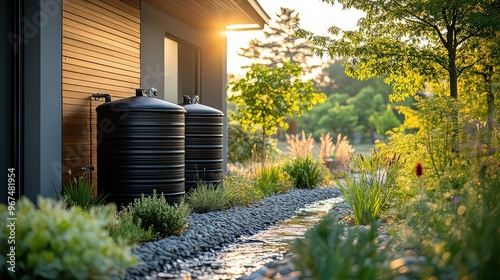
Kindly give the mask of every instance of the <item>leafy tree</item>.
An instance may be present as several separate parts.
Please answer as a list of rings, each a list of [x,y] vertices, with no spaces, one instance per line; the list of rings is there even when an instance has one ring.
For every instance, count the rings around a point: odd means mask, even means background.
[[[303,114],[300,118],[295,119],[299,127],[299,130],[303,130],[317,138],[323,133],[341,133],[344,135],[353,135],[353,133],[358,133],[365,137],[368,136],[374,141],[374,132],[378,133],[377,126],[377,122],[371,120],[378,120],[379,117],[388,117],[387,107],[390,106],[392,111],[393,105],[389,105],[388,96],[390,91],[385,85],[386,91],[376,91],[376,84],[373,84],[374,80],[370,79],[370,84],[353,96],[351,94],[335,92],[329,96],[325,102],[316,106],[308,112]],[[395,117],[398,124],[400,124],[397,116],[391,111],[391,118]],[[387,125],[389,129],[395,126]],[[385,131],[380,135],[385,135]]]
[[[262,144],[263,135],[261,127],[257,128],[255,132],[250,132],[242,128],[240,122],[230,119],[236,115],[230,111],[229,119],[228,134],[228,161],[231,163],[241,163],[245,164],[250,162],[255,159],[259,159],[263,152],[262,150],[263,142]],[[272,158],[273,156],[277,155],[277,139],[271,139],[266,142],[266,149],[268,156]]]
[[[374,139],[373,135],[376,130],[375,125],[368,120],[372,115],[379,112],[383,112],[388,102],[386,95],[384,99],[384,96],[380,93],[376,93],[374,88],[370,86],[364,88],[355,96],[350,99],[349,103],[353,105],[355,114],[358,116],[358,123],[355,128],[356,132],[363,134],[368,134],[374,142]]]
[[[242,79],[228,83],[228,89],[235,93],[226,100],[233,102],[237,105],[237,115],[231,117],[240,122],[245,130],[255,131],[257,126],[262,127],[263,135],[262,145],[263,149],[262,161],[264,162],[266,157],[266,138],[275,133],[278,126],[286,130],[288,126],[284,118],[293,116],[294,114],[299,115],[304,111],[310,110],[313,106],[324,101],[326,98],[325,94],[318,93],[313,86],[311,81],[304,81],[299,78],[302,73],[302,69],[299,65],[286,62],[281,67],[269,68],[263,65],[253,65]]]
[[[328,131],[327,129],[323,129],[318,126],[318,121],[322,116],[326,116],[328,113],[328,109],[332,107],[335,102],[331,99],[335,98],[330,94],[324,102],[315,106],[311,110],[304,113],[299,117],[294,117],[294,120],[297,126],[295,129],[297,131],[304,131],[308,133],[313,133],[313,138],[318,138],[321,134],[321,132],[327,133]],[[345,99],[343,100],[347,99],[347,95]]]
[[[327,114],[322,116],[318,121],[318,126],[320,127],[320,131],[325,132],[334,131],[341,134],[346,135],[350,134],[351,135],[358,123],[359,118],[355,113],[355,108],[353,104],[341,104],[337,102],[334,106],[328,109]],[[329,130],[323,131],[325,129]]]
[[[375,112],[371,115],[369,117],[369,121],[375,128],[376,132],[380,135],[385,135],[387,131],[389,131],[396,127],[402,126],[401,125],[401,123],[395,114],[391,106],[387,104],[386,110],[385,110],[381,112]]]
[[[313,133],[313,137],[319,138],[322,133],[325,134],[329,132],[334,132],[334,134],[342,133],[344,135],[352,135],[353,132],[358,123],[358,117],[355,112],[354,104],[348,104],[349,96],[348,94],[335,93],[327,97],[325,102],[316,106],[309,111],[303,114],[300,118],[295,118],[298,124],[299,130],[302,130]]]
[[[336,39],[326,36],[318,36],[297,27],[296,32],[316,45],[316,52],[320,55],[327,54],[331,57],[348,57],[346,70],[349,75],[363,79],[387,75],[386,81],[392,84],[395,93],[393,100],[401,100],[421,89],[426,82],[439,82],[445,77],[449,82],[449,95],[454,98],[458,98],[458,79],[460,75],[487,57],[490,53],[474,53],[470,51],[476,47],[479,39],[493,39],[500,22],[500,2],[493,0],[478,1],[474,0],[432,0],[322,0],[328,3],[340,2],[344,8],[354,8],[366,12],[366,16],[358,21],[359,30],[342,32],[339,27],[331,27],[328,32],[340,38]]]
[[[347,93],[351,96],[355,96],[364,88],[369,86],[375,89],[376,92],[384,93],[388,93],[392,92],[391,87],[383,82],[383,78],[374,78],[365,80],[361,80],[348,76],[345,72],[345,67],[343,64],[347,61],[344,59],[339,59],[332,62],[328,61],[323,62],[320,73],[315,77],[313,78],[313,82],[318,91],[329,95],[333,93]]]
[[[464,85],[469,87],[465,89],[472,93],[476,92],[480,98],[486,102],[486,106],[481,106],[482,108],[486,107],[486,110],[482,110],[474,115],[480,116],[487,120],[488,133],[487,144],[491,145],[493,130],[493,126],[496,116],[495,101],[498,100],[498,96],[500,93],[498,85],[500,82],[500,76],[498,72],[500,68],[500,50],[498,46],[500,43],[500,30],[495,39],[482,40],[482,43],[477,44],[476,48],[470,51],[474,53],[488,53],[490,54],[476,64],[465,78]],[[469,104],[475,102],[468,97],[468,100],[464,100],[464,103]]]
[[[311,72],[313,67],[308,61],[313,57],[312,49],[313,45],[302,38],[296,37],[292,28],[294,24],[298,23],[300,19],[299,14],[295,10],[282,7],[279,14],[277,16],[276,25],[264,29],[264,33],[265,37],[263,41],[256,39],[251,40],[247,48],[240,48],[239,55],[255,60],[269,67],[275,67],[280,66],[286,61],[299,64],[303,68],[304,72]]]

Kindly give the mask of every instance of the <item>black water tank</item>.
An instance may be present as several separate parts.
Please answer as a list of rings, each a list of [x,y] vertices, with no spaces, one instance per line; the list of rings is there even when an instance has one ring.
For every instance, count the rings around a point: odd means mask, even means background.
[[[163,192],[168,202],[176,202],[185,194],[184,165],[184,149],[185,131],[184,120],[186,111],[183,107],[159,99],[142,96],[142,90],[137,90],[136,96],[100,105],[96,108],[98,139],[97,153],[98,191],[109,195],[107,201],[122,204],[127,204],[137,198],[143,193],[147,196],[152,195],[154,188],[159,195]]]
[[[185,95],[183,107],[186,109],[185,122],[185,179],[186,193],[197,186],[196,182],[199,180],[209,183],[217,184],[221,181],[223,173],[223,113],[220,111],[211,107],[200,104],[192,104],[189,97]]]

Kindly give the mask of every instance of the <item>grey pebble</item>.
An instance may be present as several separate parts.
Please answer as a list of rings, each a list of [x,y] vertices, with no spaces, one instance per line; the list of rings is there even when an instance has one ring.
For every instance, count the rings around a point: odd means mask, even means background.
[[[206,267],[200,259],[193,260],[195,257],[214,252],[234,241],[242,235],[252,235],[268,227],[293,216],[296,210],[316,201],[340,196],[340,192],[336,189],[301,190],[297,189],[284,194],[273,195],[246,207],[234,207],[226,211],[219,211],[201,214],[191,213],[188,229],[179,236],[173,236],[153,242],[147,242],[132,250],[134,254],[144,261],[144,265],[141,269],[135,268],[128,271],[125,279],[132,279],[136,276],[143,276],[143,278],[154,277],[151,271],[158,271],[158,277],[173,274],[174,277],[185,276],[192,277],[195,270],[208,271],[212,266]],[[189,270],[180,275],[179,263],[175,260],[186,261]],[[222,268],[222,264],[215,264],[216,269]]]

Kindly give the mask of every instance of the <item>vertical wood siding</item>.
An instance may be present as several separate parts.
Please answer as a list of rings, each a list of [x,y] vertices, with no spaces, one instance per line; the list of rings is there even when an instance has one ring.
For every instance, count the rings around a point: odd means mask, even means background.
[[[63,117],[62,162],[63,184],[67,183],[70,178],[83,175],[81,169],[91,164],[96,168],[91,179],[96,183],[97,173],[97,157],[96,150],[97,144],[96,115],[95,108],[105,100],[95,101],[90,97],[94,93],[109,93],[112,97],[112,101],[133,96],[136,88],[140,88],[140,0],[63,0],[63,57],[62,61]]]

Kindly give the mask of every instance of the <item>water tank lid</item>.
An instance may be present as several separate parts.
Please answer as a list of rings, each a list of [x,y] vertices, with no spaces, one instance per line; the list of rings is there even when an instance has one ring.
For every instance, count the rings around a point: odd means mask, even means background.
[[[185,113],[186,111],[183,107],[160,99],[154,98],[150,98],[143,96],[133,96],[135,97],[126,98],[107,103],[103,103],[96,108],[96,111],[109,110],[123,109],[140,110],[155,110],[176,111]]]
[[[221,111],[211,107],[201,104],[184,104],[182,105],[186,110],[186,115],[215,115],[222,116],[224,115]]]

